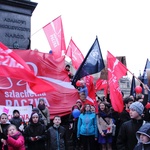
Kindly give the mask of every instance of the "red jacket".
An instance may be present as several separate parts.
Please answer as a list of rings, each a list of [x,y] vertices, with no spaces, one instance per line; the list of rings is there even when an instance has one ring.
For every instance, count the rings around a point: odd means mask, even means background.
[[[7,142],[8,146],[8,150],[25,150],[25,141],[23,135],[19,135],[17,138],[17,139],[12,138],[14,137],[8,136]]]

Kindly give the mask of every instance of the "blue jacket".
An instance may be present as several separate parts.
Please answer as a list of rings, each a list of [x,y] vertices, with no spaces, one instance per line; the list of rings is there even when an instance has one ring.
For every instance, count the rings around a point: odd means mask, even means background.
[[[97,132],[97,127],[96,114],[91,112],[85,112],[85,114],[82,113],[82,115],[81,113],[78,119],[77,132],[77,138],[81,137],[80,136],[80,135],[89,136],[93,135],[97,138],[98,133]]]

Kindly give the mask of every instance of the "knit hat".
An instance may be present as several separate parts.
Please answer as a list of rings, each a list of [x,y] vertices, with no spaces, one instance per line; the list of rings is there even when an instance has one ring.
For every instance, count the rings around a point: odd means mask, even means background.
[[[140,102],[135,102],[130,105],[130,109],[132,109],[136,111],[139,115],[142,115],[144,108],[143,104]]]

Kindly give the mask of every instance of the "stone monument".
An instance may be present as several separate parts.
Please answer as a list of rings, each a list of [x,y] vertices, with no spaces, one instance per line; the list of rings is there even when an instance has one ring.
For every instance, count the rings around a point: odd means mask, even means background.
[[[3,43],[8,47],[14,49],[29,49],[30,47],[31,25],[31,17],[34,10],[38,3],[32,2],[29,0],[0,0],[0,41]]]

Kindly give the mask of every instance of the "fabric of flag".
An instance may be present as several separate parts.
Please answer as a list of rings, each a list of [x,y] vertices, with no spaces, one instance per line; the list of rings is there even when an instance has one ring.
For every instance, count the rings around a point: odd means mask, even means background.
[[[103,58],[101,52],[100,46],[98,40],[97,36],[92,46],[84,59],[82,63],[78,69],[72,81],[72,83],[75,87],[75,83],[80,79],[85,76],[100,72],[105,66],[104,63]]]
[[[103,90],[104,90],[104,95],[107,96],[107,92],[108,88],[107,80],[104,80],[100,78],[96,81],[95,89],[96,91]]]
[[[51,22],[49,23],[45,26],[43,28],[44,31],[50,46],[52,51],[52,53],[51,53],[55,59],[56,59],[62,56],[63,52],[66,54],[66,47],[64,33],[62,21],[61,16],[59,16],[59,17],[55,19]]]
[[[68,46],[66,56],[67,54],[68,58],[69,56],[72,61],[72,66],[77,70],[81,64],[83,62],[84,58],[83,54],[81,52],[72,39],[71,39]]]
[[[119,79],[124,76],[125,76],[128,70],[124,65],[109,52],[108,52],[107,56],[107,60],[108,74],[108,81],[110,93],[110,98],[113,109],[118,112],[122,112],[124,106],[123,102],[123,98],[119,85]]]
[[[149,70],[150,68],[150,62],[147,58],[145,66],[142,77],[141,76],[141,80],[144,84],[148,84],[147,74],[147,70]]]
[[[108,88],[107,87],[107,80],[104,80],[99,78],[96,82],[96,83],[95,87],[96,91],[100,90]]]
[[[29,85],[31,90],[36,93],[40,93],[48,91],[52,91],[56,89],[52,86],[52,85],[41,79],[35,76],[31,69],[29,67],[25,62],[23,59],[10,49],[4,45],[5,44],[0,43],[0,76],[5,77],[9,77],[17,79],[21,79],[27,82],[28,82]]]
[[[140,78],[141,81],[145,84],[149,86],[150,89],[150,62],[148,58],[146,61],[145,67],[143,73],[143,74]],[[148,91],[148,100],[150,103],[150,91]],[[143,86],[141,83],[142,90],[143,88],[142,92],[144,95],[144,91]]]
[[[130,91],[130,95],[132,95],[135,99],[136,95],[135,89],[136,85],[135,78],[136,77],[132,76],[131,87]]]
[[[86,103],[87,103],[94,106],[96,110],[97,113],[98,111],[98,106],[96,101],[96,97],[95,93],[96,93],[94,84],[94,80],[93,76],[89,75],[87,77],[86,75],[83,79],[86,84],[86,86],[88,90],[88,95],[86,99]]]

